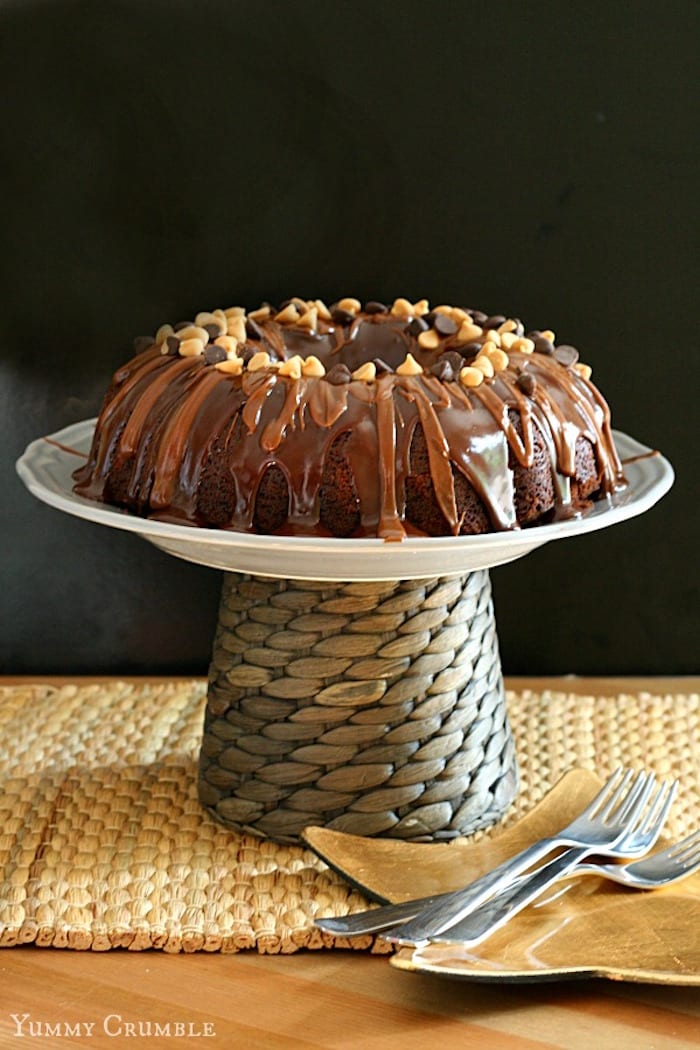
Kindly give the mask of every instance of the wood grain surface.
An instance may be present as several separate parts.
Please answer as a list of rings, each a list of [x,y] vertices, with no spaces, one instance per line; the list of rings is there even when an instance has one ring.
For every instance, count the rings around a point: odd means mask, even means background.
[[[488,1050],[626,1050],[664,1050],[700,1046],[700,1004],[697,989],[585,981],[533,985],[473,984],[402,973],[390,967],[386,957],[343,951],[306,952],[290,956],[264,956],[252,952],[235,955],[137,953],[115,950],[105,954],[20,947],[0,952],[0,1047],[30,1046],[51,1047],[178,1046],[186,1037],[204,1040],[198,1045],[227,1048],[389,1048],[478,1047]],[[510,679],[511,688],[560,689],[597,694],[644,690],[654,693],[695,691],[700,684],[699,679]],[[18,1026],[12,1015],[23,1019],[24,1043],[18,1043]]]

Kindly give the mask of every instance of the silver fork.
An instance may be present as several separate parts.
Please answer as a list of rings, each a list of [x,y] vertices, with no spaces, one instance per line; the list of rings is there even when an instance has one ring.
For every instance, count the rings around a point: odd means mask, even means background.
[[[606,824],[607,817],[625,802],[645,804],[653,784],[653,775],[639,773],[631,786],[634,771],[617,768],[595,797],[571,823],[554,836],[542,839],[461,890],[380,907],[345,917],[319,917],[314,921],[321,930],[337,935],[350,936],[365,933],[376,933],[409,921],[420,915],[429,919],[444,908],[447,913],[446,926],[456,921],[511,884],[514,879],[559,846],[578,846],[589,845],[600,852],[606,844],[611,845],[621,836],[618,827],[610,828]],[[452,911],[457,905],[461,906],[452,919]]]
[[[426,908],[417,917],[383,935],[387,940],[403,944],[424,944],[439,937],[440,933],[464,919],[486,903],[489,911],[488,931],[499,928],[568,870],[592,854],[605,854],[610,857],[638,857],[651,847],[658,837],[677,788],[677,784],[662,784],[653,801],[649,812],[644,811],[654,784],[654,774],[639,774],[632,790],[616,798],[620,789],[592,821],[593,831],[587,844],[583,841],[532,873],[523,886],[516,901],[511,901],[510,906],[494,915],[490,908],[498,908],[495,899],[476,903],[458,891],[454,899]],[[487,921],[484,917],[482,926],[486,928]],[[484,928],[482,937],[489,936]]]
[[[600,874],[641,888],[646,878],[646,886],[659,886],[659,872],[663,873],[665,882],[691,872],[693,863],[700,867],[700,837],[696,834],[688,849],[687,840],[658,854],[653,858],[644,859],[626,868],[613,865],[580,864],[581,850],[577,848],[567,850],[534,872],[520,877],[515,884],[502,894],[490,900],[441,933],[439,940],[462,943],[469,946],[480,943],[505,924],[527,905],[561,879],[584,872]],[[677,789],[677,780],[660,786],[646,813],[642,816],[621,844],[629,847],[629,855],[638,856],[647,852],[657,841]],[[676,862],[675,856],[680,847],[682,861]]]

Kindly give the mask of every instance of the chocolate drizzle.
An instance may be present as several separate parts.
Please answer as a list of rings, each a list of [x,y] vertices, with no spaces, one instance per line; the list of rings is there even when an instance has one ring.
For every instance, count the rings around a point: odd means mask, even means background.
[[[428,372],[450,341],[431,352],[420,346],[405,321],[384,313],[361,314],[345,327],[327,321],[314,333],[261,321],[254,348],[267,350],[274,360],[271,367],[235,376],[208,365],[203,357],[172,357],[151,346],[116,373],[99,418],[88,462],[74,473],[76,493],[96,500],[115,499],[109,482],[113,473],[127,479],[118,501],[139,513],[206,526],[198,510],[198,496],[205,472],[214,457],[236,497],[225,529],[252,531],[256,496],[266,470],[276,464],[290,489],[288,518],[283,533],[328,535],[321,524],[320,491],[327,452],[341,436],[357,494],[361,523],[356,534],[399,540],[407,533],[405,484],[411,469],[410,450],[415,427],[422,427],[437,504],[452,534],[459,535],[462,525],[455,489],[455,471],[460,472],[482,500],[495,531],[517,528],[511,461],[527,469],[533,465],[536,432],[546,448],[553,474],[558,515],[572,513],[572,481],[576,474],[577,443],[583,436],[594,448],[601,497],[609,495],[626,484],[611,436],[609,407],[593,385],[552,356],[510,350],[508,367],[474,389],[466,389],[457,379],[443,381]],[[384,370],[373,382],[332,383],[322,376],[294,378],[278,374],[274,361],[315,354],[328,369],[340,361],[351,370],[378,357],[394,370],[408,351],[426,371],[412,376]],[[521,376],[529,374],[534,382],[522,383]]]

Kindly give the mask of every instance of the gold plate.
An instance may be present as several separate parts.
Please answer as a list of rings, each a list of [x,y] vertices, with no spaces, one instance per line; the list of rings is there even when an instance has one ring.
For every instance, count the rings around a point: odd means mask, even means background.
[[[420,949],[402,949],[390,960],[398,969],[482,981],[538,981],[587,977],[675,985],[700,985],[700,872],[674,885],[648,892],[630,889],[593,876],[563,881],[482,944],[470,949],[445,943],[432,943]],[[459,888],[540,838],[553,833],[570,821],[597,792],[601,782],[590,771],[578,769],[568,772],[527,816],[500,834],[474,842],[464,838],[451,843],[420,844],[386,839],[368,839],[317,827],[307,828],[303,836],[307,844],[332,868],[377,901],[396,902]],[[671,839],[661,837],[658,848],[668,845]]]

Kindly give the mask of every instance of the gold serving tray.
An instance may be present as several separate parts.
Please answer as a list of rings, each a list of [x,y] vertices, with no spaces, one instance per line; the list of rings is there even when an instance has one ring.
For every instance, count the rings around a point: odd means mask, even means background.
[[[593,876],[563,881],[482,944],[469,949],[440,942],[417,949],[401,949],[390,961],[398,969],[477,981],[529,982],[590,977],[673,985],[700,985],[700,872],[676,884],[654,891],[633,890]],[[489,870],[527,846],[567,824],[599,790],[601,782],[588,770],[569,771],[527,816],[503,832],[476,842],[466,839],[444,844],[413,844],[409,842],[358,837],[318,827],[306,828],[303,839],[328,865],[376,900],[396,902],[456,889]],[[671,840],[662,836],[657,849],[668,845]]]

